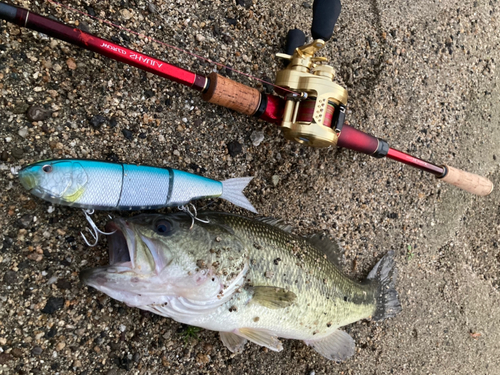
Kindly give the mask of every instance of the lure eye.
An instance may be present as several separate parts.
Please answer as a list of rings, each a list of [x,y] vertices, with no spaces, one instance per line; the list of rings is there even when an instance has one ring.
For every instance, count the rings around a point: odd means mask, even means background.
[[[167,236],[173,233],[173,226],[171,222],[167,220],[159,220],[155,225],[155,229],[156,233],[161,234],[159,235]]]
[[[51,173],[53,169],[54,168],[50,165],[44,165],[42,168],[43,171],[47,173]]]

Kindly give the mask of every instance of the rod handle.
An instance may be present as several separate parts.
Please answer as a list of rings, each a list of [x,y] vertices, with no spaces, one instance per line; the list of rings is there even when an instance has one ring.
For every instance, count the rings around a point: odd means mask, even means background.
[[[441,180],[457,187],[473,194],[481,196],[485,196],[489,195],[492,191],[494,186],[492,182],[488,179],[484,177],[474,174],[458,169],[446,165],[442,166],[446,169],[444,177],[437,177]]]
[[[243,114],[250,115],[254,115],[257,111],[261,103],[261,95],[258,90],[239,83],[215,73],[211,73],[208,77],[210,81],[210,85],[206,92],[202,93],[202,97],[205,101],[232,109]]]

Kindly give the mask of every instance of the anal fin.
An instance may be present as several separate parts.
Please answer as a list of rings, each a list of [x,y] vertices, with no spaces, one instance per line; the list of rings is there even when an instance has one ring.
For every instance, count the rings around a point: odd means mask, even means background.
[[[240,353],[242,352],[247,341],[248,340],[243,337],[239,336],[234,333],[230,332],[219,332],[220,338],[223,343],[228,349],[230,352],[235,353]]]
[[[266,347],[271,350],[280,352],[283,348],[282,344],[274,332],[262,329],[242,328],[237,330],[237,335],[243,337],[256,344],[262,346]]]
[[[304,342],[309,346],[313,347],[314,350],[326,358],[338,362],[344,361],[354,354],[355,343],[351,336],[345,332],[340,330],[336,330],[331,335],[319,340],[305,340]]]

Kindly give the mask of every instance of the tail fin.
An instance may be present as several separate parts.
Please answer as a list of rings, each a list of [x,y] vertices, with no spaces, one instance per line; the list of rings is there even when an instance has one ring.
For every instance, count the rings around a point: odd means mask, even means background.
[[[393,317],[400,312],[402,308],[398,299],[398,294],[395,288],[395,282],[397,275],[397,269],[395,268],[394,251],[389,251],[375,266],[369,274],[367,278],[377,284],[377,304],[376,311],[372,317],[375,320],[383,320],[387,318]]]
[[[244,177],[242,178],[234,178],[222,181],[223,188],[222,194],[220,198],[224,199],[238,206],[246,209],[254,213],[258,213],[251,203],[248,200],[243,193],[243,191],[248,184],[254,177]]]

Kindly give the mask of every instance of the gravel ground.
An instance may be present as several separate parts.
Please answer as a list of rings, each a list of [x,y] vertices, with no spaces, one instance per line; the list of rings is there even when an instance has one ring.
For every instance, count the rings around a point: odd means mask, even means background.
[[[330,149],[314,150],[287,142],[274,126],[203,102],[197,92],[31,31],[0,22],[0,236],[0,374],[227,374],[497,374],[500,367],[500,252],[498,242],[500,228],[499,189],[486,198],[476,197],[436,181],[433,177],[389,160],[378,160],[346,150]],[[79,270],[108,262],[104,240],[97,248],[86,248],[78,233],[87,225],[81,211],[53,206],[27,195],[13,174],[15,168],[40,159],[77,157],[166,166],[200,173],[214,179],[251,175],[256,176],[246,193],[262,215],[285,218],[301,235],[325,230],[345,248],[346,272],[361,280],[381,256],[390,249],[396,250],[399,273],[398,288],[404,311],[395,318],[379,323],[362,321],[345,328],[356,339],[356,356],[339,365],[329,362],[299,341],[285,340],[283,352],[273,353],[250,343],[242,355],[230,355],[214,331],[194,331],[168,319],[127,307],[79,283]],[[499,186],[499,90],[496,63],[499,59],[498,0],[353,1],[345,1],[336,31],[324,52],[338,72],[337,80],[349,90],[348,120],[353,126],[388,140],[392,146],[432,161],[448,164],[489,177]],[[310,29],[312,1],[244,0],[237,6],[233,0],[179,0],[175,2],[131,0],[71,1],[72,5],[257,76],[273,79],[280,64],[273,54],[280,51],[288,28]],[[209,74],[215,67],[78,15],[62,11],[44,1],[19,0],[14,3],[56,18],[192,70]],[[246,214],[228,203],[215,199],[210,208]],[[251,142],[253,131],[263,132],[264,140],[256,147]],[[233,73],[230,78],[262,89],[266,88]],[[98,212],[94,218],[102,226],[107,214]]]

